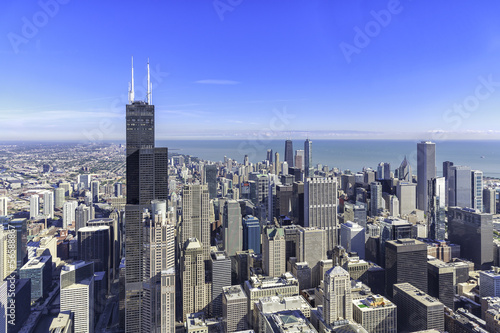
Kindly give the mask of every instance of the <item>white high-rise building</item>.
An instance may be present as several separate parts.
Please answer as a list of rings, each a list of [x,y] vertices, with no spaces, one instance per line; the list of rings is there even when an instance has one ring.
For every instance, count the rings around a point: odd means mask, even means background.
[[[417,185],[413,183],[404,181],[400,181],[396,187],[396,191],[397,197],[399,201],[399,214],[402,216],[407,215],[416,210]]]
[[[74,315],[74,333],[94,333],[94,318],[95,314],[94,307],[94,273],[93,262],[86,262],[80,261],[64,266],[61,271],[60,280],[60,311],[71,311]]]
[[[64,203],[63,208],[63,228],[67,229],[69,225],[75,225],[76,219],[76,208],[78,207],[78,203],[76,200],[72,200]]]
[[[350,276],[348,272],[339,266],[335,266],[326,272],[324,277],[323,316],[325,322],[329,325],[340,320],[352,320],[352,301]]]
[[[4,281],[0,282],[0,331],[5,332],[7,332],[8,322],[9,318],[7,318],[8,298],[8,281]]]
[[[52,219],[54,216],[54,192],[50,191],[47,191],[43,193],[43,215],[48,218]]]
[[[283,228],[277,228],[266,228],[265,232],[263,236],[262,250],[263,268],[265,274],[271,277],[278,277],[286,272],[286,243]]]
[[[175,226],[166,219],[167,207],[165,200],[153,200],[151,207],[151,216],[145,219],[144,235],[146,251],[145,256],[144,299],[142,311],[142,325],[144,331],[151,332],[171,332],[175,330]]]
[[[483,212],[483,172],[478,170],[472,170],[471,173],[471,178],[472,184],[471,182],[472,198],[472,208],[481,211],[479,212]]]
[[[6,216],[7,214],[7,208],[8,198],[6,197],[0,197],[0,216]]]
[[[382,184],[379,182],[371,182],[370,185],[370,192],[371,196],[370,201],[370,215],[373,216],[377,216],[384,209],[382,193]]]
[[[354,222],[348,221],[341,225],[340,236],[341,245],[349,252],[356,252],[361,259],[365,259],[365,229],[361,226]]]
[[[337,244],[338,227],[337,222],[337,208],[338,204],[337,191],[337,183],[336,178],[329,177],[325,178],[307,178],[304,184],[304,227],[316,227],[326,231],[327,251],[330,253]]]
[[[204,264],[203,245],[195,238],[190,238],[185,243],[181,260],[181,267],[182,295],[183,321],[187,319],[187,314],[197,312],[204,311],[208,303],[208,298],[206,294],[208,287],[205,283],[205,273]]]
[[[39,197],[37,194],[30,196],[30,219],[34,219],[38,217],[36,216],[39,216]]]
[[[59,187],[54,190],[54,204],[55,208],[61,209],[63,207],[65,200],[65,194],[66,190],[64,188],[60,187]]]

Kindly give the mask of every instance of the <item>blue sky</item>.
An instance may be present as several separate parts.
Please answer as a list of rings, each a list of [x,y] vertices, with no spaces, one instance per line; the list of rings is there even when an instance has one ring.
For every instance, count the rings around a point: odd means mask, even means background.
[[[0,13],[0,94],[3,98],[0,107],[0,140],[121,140],[125,137],[124,117],[130,71],[130,58],[134,55],[136,90],[136,99],[145,99],[146,62],[149,56],[152,71],[153,101],[156,106],[156,133],[158,139],[274,137],[364,139],[500,139],[500,26],[498,1],[438,1],[334,1],[222,0],[86,1],[64,0],[18,1],[3,0]]]

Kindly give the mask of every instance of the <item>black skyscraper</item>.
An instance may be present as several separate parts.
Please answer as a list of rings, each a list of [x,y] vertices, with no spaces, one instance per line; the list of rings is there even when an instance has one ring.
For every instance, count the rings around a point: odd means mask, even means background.
[[[289,168],[294,166],[293,161],[294,161],[293,150],[293,142],[290,140],[286,140],[285,143],[285,156],[284,161],[287,162]]]
[[[210,165],[206,165],[204,169],[205,175],[205,182],[208,186],[209,196],[210,199],[213,199],[217,197],[217,166],[214,164]]]
[[[148,86],[147,101],[134,101],[133,70],[132,68],[132,88],[129,94],[129,103],[126,107],[126,165],[127,187],[127,204],[125,210],[125,232],[126,236],[125,251],[126,266],[125,275],[126,292],[125,297],[125,332],[137,332],[141,330],[143,291],[142,287],[144,266],[143,257],[144,245],[143,226],[143,212],[145,208],[151,210],[151,200],[164,200],[168,199],[168,148],[155,148],[155,108],[151,101],[151,85],[149,81],[149,63],[148,65]]]

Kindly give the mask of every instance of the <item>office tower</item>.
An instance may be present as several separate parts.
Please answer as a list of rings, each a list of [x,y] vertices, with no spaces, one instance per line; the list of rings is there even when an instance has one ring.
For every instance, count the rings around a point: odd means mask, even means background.
[[[81,175],[78,175],[78,180],[77,178],[78,184],[82,184],[83,182],[83,189],[90,189],[91,186],[92,176],[91,174],[85,174]]]
[[[428,181],[436,177],[436,148],[434,143],[427,141],[423,141],[417,144],[417,208],[424,211],[424,212],[428,212]]]
[[[261,244],[260,240],[261,236],[260,222],[257,218],[251,215],[248,215],[243,218],[243,250],[247,250],[251,249],[257,254],[261,254]]]
[[[323,290],[324,294],[323,307],[323,317],[327,325],[331,325],[335,322],[341,320],[352,320],[352,316],[353,312],[352,309],[351,286],[349,273],[339,266],[335,266],[326,272],[323,281],[324,286]]]
[[[317,227],[326,231],[327,235],[327,252],[332,251],[334,247],[338,242],[337,208],[338,204],[337,187],[337,183],[336,178],[329,177],[327,178],[307,178],[304,184],[304,227]]]
[[[428,261],[428,293],[430,296],[438,298],[443,304],[451,309],[454,309],[454,301],[456,286],[459,283],[467,282],[469,275],[469,268],[466,262],[453,262],[447,263],[437,259]],[[481,291],[482,289],[482,283],[481,285]]]
[[[144,267],[145,273],[143,285],[143,290],[142,323],[141,330],[149,332],[164,332],[173,331],[175,326],[175,226],[167,218],[167,202],[164,200],[153,200],[151,203],[151,210],[149,216],[147,215],[144,220],[144,240],[146,249],[144,252]]]
[[[267,151],[266,160],[267,162],[268,160],[269,164],[272,164],[273,158],[273,151],[272,149],[268,149]]]
[[[19,275],[21,279],[31,279],[31,301],[33,302],[43,298],[48,294],[50,287],[52,283],[52,256],[41,256],[33,258],[26,263],[19,271]]]
[[[236,253],[236,251],[241,251],[243,247],[243,231],[241,211],[240,204],[235,200],[227,200],[224,205],[223,222],[223,230],[224,248],[226,252],[229,256],[234,256]]]
[[[15,232],[8,230],[4,230],[4,228],[0,226],[0,280],[3,280],[15,272],[17,268],[17,251],[12,250],[12,244],[17,245],[17,235]]]
[[[52,191],[47,191],[43,192],[43,213],[46,218],[52,219],[54,216],[54,192]]]
[[[304,150],[296,150],[295,153],[295,167],[301,170],[302,172],[304,169]]]
[[[89,263],[81,261],[77,261],[72,264],[68,264],[62,267],[60,278],[60,312],[71,311],[74,315],[74,333],[93,333],[95,323],[94,319],[95,315],[94,306],[95,306],[94,291],[94,271],[92,262]]]
[[[276,191],[274,213],[274,217],[278,219],[281,217],[292,217],[293,205],[293,185],[288,185],[276,184]]]
[[[204,311],[207,304],[205,277],[203,246],[196,238],[190,238],[184,243],[183,254],[181,257],[181,262],[182,300],[182,320],[186,321],[186,314]]]
[[[182,194],[182,212],[181,235],[181,246],[183,246],[189,238],[195,238],[199,241],[203,248],[203,260],[209,260],[210,246],[210,236],[209,205],[209,194],[207,185],[199,185],[196,184],[184,186]]]
[[[361,325],[369,332],[377,332],[397,333],[397,309],[396,305],[381,295],[372,295],[365,298],[353,300],[353,320]]]
[[[288,138],[285,142],[285,149],[284,162],[286,162],[289,168],[294,166],[293,159],[293,144],[292,140],[288,140]],[[284,167],[283,170],[285,169]]]
[[[217,167],[214,163],[209,165],[205,165],[204,168],[204,183],[208,185],[209,197],[210,199],[214,199],[217,198]]]
[[[446,231],[445,211],[446,183],[444,177],[439,177],[433,179],[429,181],[428,187],[429,191],[428,197],[430,201],[428,206],[429,206],[428,220],[429,234],[429,238],[436,240],[444,240]]]
[[[299,295],[299,285],[298,281],[291,273],[287,272],[281,276],[272,278],[259,275],[252,276],[244,282],[243,287],[248,299],[248,314],[247,318],[250,325],[254,322],[253,319],[255,303],[263,297],[268,297],[278,295],[285,297]]]
[[[326,247],[326,231],[322,229],[310,227],[309,228],[297,227],[296,232],[296,248],[295,255],[297,259],[297,262],[307,262],[308,265],[311,271],[311,276],[309,280],[311,281],[311,287],[315,288],[320,285],[322,277],[320,274],[320,261],[327,259]]]
[[[478,210],[479,212],[483,212],[483,172],[478,170],[472,170],[471,173],[471,188],[472,192],[471,196],[472,204],[471,208]]]
[[[116,197],[120,197],[122,196],[123,188],[123,184],[121,183],[115,183],[114,186],[114,196]]]
[[[304,177],[307,178],[312,177],[314,174],[314,170],[312,160],[312,141],[308,138],[307,138],[304,143],[304,166],[305,166],[304,170],[305,172]]]
[[[223,287],[231,286],[231,260],[227,254],[223,251],[211,251],[210,266],[212,280],[211,287],[211,302],[210,304],[211,308],[210,312],[212,317],[217,318],[223,316],[222,304],[223,292],[222,294]],[[246,307],[246,300],[245,305]]]
[[[280,153],[276,152],[274,158],[274,162],[275,172],[273,172],[277,175],[279,175],[281,171],[281,168],[279,154]]]
[[[60,209],[62,208],[65,201],[65,192],[66,192],[64,188],[59,187],[54,190],[54,204],[55,208]]]
[[[378,216],[383,210],[384,204],[383,206],[382,190],[382,186],[380,182],[371,182],[370,185],[370,216]]]
[[[72,188],[70,183],[67,182],[63,182],[59,184],[59,187],[64,189],[65,190],[65,194],[64,192],[65,197],[68,197],[72,195]]]
[[[398,308],[398,332],[410,332],[432,330],[444,331],[444,305],[436,299],[429,296],[425,292],[409,283],[400,283],[394,285],[394,302]]]
[[[281,167],[282,176],[283,175],[288,175],[289,166],[287,162],[285,161],[283,161]]]
[[[401,216],[407,215],[416,210],[416,193],[417,188],[416,184],[410,182],[404,181],[400,181],[396,187],[396,191],[397,197],[399,201],[400,206],[399,208],[399,212]]]
[[[413,178],[412,173],[411,166],[406,157],[406,155],[399,168],[397,169],[398,179],[403,181],[412,182]]]
[[[470,167],[466,166],[457,166],[455,165],[450,167],[448,175],[448,185],[449,189],[448,200],[449,207],[455,207],[472,208],[472,192],[471,171]]]
[[[286,272],[286,245],[283,228],[267,227],[264,232],[262,247],[262,252],[263,270],[266,275],[273,277],[277,277]]]
[[[400,203],[398,197],[394,195],[391,195],[390,198],[389,207],[389,211],[391,216],[400,216]]]
[[[17,265],[17,269],[19,269],[24,265],[27,254],[27,235],[28,237],[27,228],[27,218],[16,218],[11,220],[5,225],[10,232],[15,231],[16,235],[16,245],[15,247],[16,251]],[[12,257],[12,254],[9,255]]]
[[[222,288],[222,293],[223,325],[224,332],[227,333],[247,330],[248,326],[246,318],[248,311],[248,298],[243,289],[240,285],[236,285],[232,286],[227,286]]]
[[[10,320],[14,319],[14,325],[10,324],[6,332],[11,333],[16,333],[20,331],[23,325],[29,317],[31,313],[31,281],[28,279],[20,279],[10,278],[6,280],[8,284],[9,293],[8,297],[9,305],[7,310],[10,312],[8,318]],[[12,308],[13,314],[11,311]]]
[[[393,285],[407,282],[420,289],[427,292],[428,279],[427,266],[427,245],[420,241],[413,239],[400,239],[392,241],[385,242],[385,258],[386,280],[386,293],[389,297],[393,298]]]
[[[500,268],[493,266],[491,270],[485,271],[480,271],[479,279],[480,291],[480,297],[500,297]]]
[[[100,182],[96,180],[91,182],[91,186],[92,202],[95,203],[99,202]]]
[[[376,181],[377,180],[387,180],[391,179],[390,172],[390,163],[382,162],[381,161],[377,167]]]
[[[448,238],[451,243],[460,245],[462,257],[472,261],[477,270],[485,270],[490,269],[493,263],[493,218],[491,214],[477,213],[473,210],[465,208],[453,207],[448,208]]]
[[[495,189],[491,188],[487,188],[483,190],[483,197],[484,213],[496,214],[496,193]]]
[[[449,195],[450,191],[449,178],[451,174],[451,167],[452,167],[454,163],[450,161],[444,161],[443,164],[443,176],[445,179],[445,184],[446,188],[445,195],[445,205],[448,206],[449,206]]]
[[[8,285],[8,281],[1,281],[0,284],[0,327],[1,331],[6,332],[7,332],[9,318],[7,317],[8,311]]]
[[[144,274],[147,257],[144,253],[150,240],[146,239],[142,224],[149,218],[148,214],[143,213],[144,209],[151,209],[151,201],[168,199],[168,148],[155,148],[155,108],[151,100],[151,88],[148,62],[147,102],[134,100],[133,67],[131,89],[129,93],[129,101],[126,107],[126,173],[127,197],[125,209],[126,220],[125,225],[125,232],[126,236],[125,249],[126,266],[125,273],[125,332],[138,332],[149,323],[144,321],[148,314],[142,312],[146,310],[150,301],[148,297],[148,288],[143,288],[143,283],[150,283],[149,276]]]
[[[341,245],[345,248],[347,252],[356,252],[361,259],[365,259],[365,229],[361,226],[355,222],[347,221],[341,225],[340,235],[340,239]]]
[[[39,214],[39,196],[37,195],[31,195],[30,198],[30,219],[36,219]]]
[[[76,200],[72,200],[64,203],[63,208],[63,228],[67,229],[69,225],[71,225],[75,226],[76,220],[76,210],[78,206],[78,202]]]
[[[94,262],[94,271],[99,272],[104,271],[106,274],[106,278],[108,282],[108,288],[111,284],[112,274],[110,267],[112,262],[111,238],[112,236],[109,226],[87,226],[79,229],[77,233],[78,245],[78,259],[88,262]]]
[[[79,229],[85,227],[88,221],[92,219],[93,219],[93,214],[94,208],[92,207],[88,207],[84,204],[80,204],[76,209],[75,214],[75,232],[78,232]]]

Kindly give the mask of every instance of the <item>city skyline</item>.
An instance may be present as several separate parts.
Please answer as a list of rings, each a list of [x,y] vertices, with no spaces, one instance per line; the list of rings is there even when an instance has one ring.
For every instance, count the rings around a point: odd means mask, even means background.
[[[253,138],[264,135],[282,140],[298,132],[307,133],[311,139],[404,139],[415,140],[500,139],[500,132],[493,125],[499,117],[494,111],[500,103],[500,72],[496,63],[500,48],[500,25],[495,16],[500,4],[490,1],[480,7],[464,1],[452,8],[443,4],[433,4],[432,10],[426,3],[406,1],[379,1],[368,4],[358,1],[335,3],[316,1],[285,6],[276,3],[220,0],[197,4],[174,1],[167,3],[148,2],[136,7],[130,0],[117,5],[48,0],[30,4],[9,1],[2,13],[0,52],[4,60],[0,67],[6,78],[0,87],[9,99],[0,109],[0,121],[10,123],[0,134],[1,141],[66,140],[87,141],[124,140],[124,105],[127,101],[127,88],[131,55],[136,59],[136,99],[146,99],[146,63],[150,57],[154,100],[157,110],[157,139]],[[126,17],[145,19],[146,25],[132,25]]]

